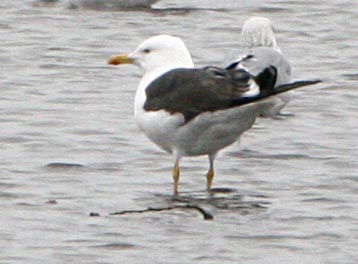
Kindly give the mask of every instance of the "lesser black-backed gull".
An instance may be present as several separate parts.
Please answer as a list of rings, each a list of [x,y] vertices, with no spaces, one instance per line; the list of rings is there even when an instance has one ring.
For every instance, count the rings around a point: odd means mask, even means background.
[[[264,112],[273,105],[273,95],[306,85],[316,83],[316,81],[308,81],[278,87],[273,89],[276,79],[276,68],[271,66],[263,70],[257,77],[242,69],[226,69],[214,67],[194,68],[190,54],[181,38],[165,35],[159,35],[147,39],[131,53],[126,55],[115,55],[110,58],[109,63],[114,65],[123,64],[135,64],[143,70],[143,76],[136,91],[134,109],[136,122],[147,137],[160,147],[173,155],[174,161],[173,175],[174,183],[174,194],[178,193],[179,173],[179,161],[184,156],[191,156],[208,155],[210,164],[207,174],[207,189],[210,189],[214,175],[214,160],[218,151],[235,142],[242,133],[253,125],[256,117]],[[249,93],[252,89],[260,91],[255,94]]]

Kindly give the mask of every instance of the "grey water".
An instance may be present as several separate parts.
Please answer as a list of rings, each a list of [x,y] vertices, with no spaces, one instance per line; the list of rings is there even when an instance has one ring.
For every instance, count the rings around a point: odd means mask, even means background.
[[[257,0],[197,1],[161,0],[151,8],[128,9],[94,8],[85,4],[77,8],[70,8],[63,1],[2,0],[0,4],[0,191],[0,263],[92,263],[291,263],[358,264],[358,46],[358,2],[354,0],[295,1]],[[322,78],[323,83],[293,92],[291,101],[284,111],[287,115],[274,119],[259,119],[253,128],[245,133],[240,142],[222,151],[216,161],[216,176],[212,187],[228,191],[216,192],[212,198],[205,193],[205,175],[208,165],[207,157],[186,158],[182,161],[181,192],[178,200],[172,199],[172,158],[152,144],[137,128],[132,113],[134,95],[140,76],[139,70],[132,66],[112,67],[105,63],[111,54],[132,51],[137,44],[149,36],[166,33],[182,37],[192,54],[197,66],[221,65],[227,56],[238,49],[239,35],[243,22],[251,15],[265,16],[273,21],[279,46],[291,62],[294,79]],[[120,215],[109,215],[116,211],[163,207],[186,202],[194,203],[214,215],[213,221],[204,221],[202,216],[195,210],[176,210]]]

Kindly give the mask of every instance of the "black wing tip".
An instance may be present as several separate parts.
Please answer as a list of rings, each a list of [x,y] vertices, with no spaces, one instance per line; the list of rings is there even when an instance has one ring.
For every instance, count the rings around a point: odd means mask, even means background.
[[[314,79],[312,80],[308,80],[304,81],[307,82],[307,85],[312,85],[323,82],[323,80],[319,79]]]
[[[313,85],[323,82],[322,80],[318,79],[315,79],[311,80],[304,80],[296,81],[292,83],[285,84],[275,87],[275,94],[283,93],[291,90],[306,86]]]
[[[322,80],[318,79],[297,81],[292,83],[286,84],[281,85],[276,87],[273,86],[276,80],[276,72],[277,74],[276,67],[270,66],[257,76],[255,78],[257,85],[261,81],[265,81],[265,78],[270,78],[270,74],[273,76],[269,81],[272,82],[273,80],[273,84],[263,84],[266,90],[262,90],[262,88],[260,85],[260,92],[258,95],[250,97],[242,97],[237,99],[232,102],[232,106],[238,106],[256,102],[267,98],[279,94],[302,87],[310,85],[314,85],[323,82]],[[261,75],[261,80],[258,80],[260,75]]]
[[[235,68],[239,65],[240,61],[236,61],[232,63],[225,67],[226,70],[232,70],[237,69]]]

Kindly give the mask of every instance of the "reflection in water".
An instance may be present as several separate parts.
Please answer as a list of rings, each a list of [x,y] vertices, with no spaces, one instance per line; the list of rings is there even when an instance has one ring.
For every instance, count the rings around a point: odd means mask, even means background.
[[[235,189],[227,188],[212,188],[209,192],[205,191],[191,192],[182,192],[176,196],[168,196],[157,194],[156,197],[164,200],[157,201],[159,205],[164,202],[173,205],[188,204],[193,205],[214,207],[212,208],[216,209],[227,209],[233,211],[237,210],[237,211],[249,209],[265,209],[270,203],[268,198],[261,194],[256,194],[252,192],[244,191],[240,191]]]
[[[123,210],[110,213],[110,215],[116,215],[139,214],[158,212],[176,210],[197,210],[202,214],[205,220],[213,220],[215,216],[209,211],[214,210],[230,210],[230,212],[236,212],[245,215],[252,213],[258,214],[258,210],[265,210],[270,204],[267,197],[257,194],[258,195],[250,194],[239,194],[236,190],[227,188],[214,188],[209,192],[205,191],[201,192],[191,192],[181,193],[174,196],[170,196],[159,194],[155,195],[155,197],[147,198],[154,205],[144,209]],[[143,198],[141,198],[141,203],[143,203]]]

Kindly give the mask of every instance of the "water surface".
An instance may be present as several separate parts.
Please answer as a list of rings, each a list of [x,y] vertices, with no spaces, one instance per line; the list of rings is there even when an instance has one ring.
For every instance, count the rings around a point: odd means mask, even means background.
[[[0,263],[256,263],[357,263],[358,233],[358,168],[356,159],[358,155],[357,94],[358,79],[357,2],[353,1],[224,1],[159,1],[153,9],[102,10],[87,8],[69,9],[61,0],[41,6],[33,1],[3,0],[0,4],[0,28],[1,32],[0,59],[1,63],[0,80],[0,206],[2,213],[0,228]],[[111,67],[106,65],[107,58],[114,53],[131,51],[139,42],[152,35],[165,33],[178,35],[185,40],[197,65],[218,65],[237,48],[241,25],[249,15],[266,16],[274,22],[279,45],[291,62],[295,79],[322,78],[324,83],[294,92],[292,100],[285,110],[289,115],[277,120],[259,119],[255,127],[243,135],[240,145],[236,144],[222,151],[217,160],[214,187],[232,190],[225,193],[217,193],[210,199],[205,192],[205,174],[208,164],[206,157],[187,158],[182,161],[181,200],[172,200],[171,157],[157,148],[140,133],[132,118],[134,93],[140,77],[136,67]],[[214,221],[204,221],[198,212],[191,210],[178,210],[111,216],[111,212],[123,210],[139,210],[188,202],[197,203],[214,216]],[[90,212],[98,213],[100,217],[89,217]]]

